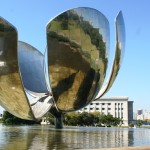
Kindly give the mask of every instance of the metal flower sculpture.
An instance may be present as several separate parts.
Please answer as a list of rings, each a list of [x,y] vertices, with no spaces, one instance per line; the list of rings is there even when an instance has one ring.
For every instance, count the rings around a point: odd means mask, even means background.
[[[57,118],[56,123],[61,127],[62,114],[71,111],[79,110],[87,105],[92,101],[98,99],[108,91],[112,85],[119,71],[124,50],[125,36],[124,20],[121,11],[118,15],[115,22],[116,28],[116,50],[111,72],[106,85],[102,86],[105,78],[108,64],[109,44],[109,23],[106,17],[99,11],[91,8],[83,7],[79,7],[64,12],[57,16],[48,23],[46,27],[47,41],[47,50],[44,55],[36,49],[28,44],[23,42],[18,42],[16,29],[12,25],[2,18],[0,18],[0,90],[1,88],[0,97],[0,103],[6,110],[19,117],[26,119],[40,119],[43,115],[49,111]],[[48,75],[50,84],[47,79]]]
[[[38,50],[26,43],[22,42],[18,42],[17,34],[17,30],[8,22],[2,18],[0,18],[0,90],[1,88],[0,95],[0,104],[8,111],[14,115],[21,118],[26,119],[32,120],[41,118],[49,109],[52,104],[51,98],[48,87],[46,82],[44,68],[44,56]]]

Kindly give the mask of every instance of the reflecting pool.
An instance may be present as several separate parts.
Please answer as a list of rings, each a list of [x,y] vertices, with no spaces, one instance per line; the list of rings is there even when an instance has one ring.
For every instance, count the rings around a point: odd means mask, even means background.
[[[88,127],[65,127],[64,129],[60,130],[52,128],[51,129],[49,125],[42,125],[44,126],[39,125],[35,126],[5,126],[1,124],[0,125],[0,150],[34,150],[65,149],[63,150],[70,149],[82,149],[99,148],[120,147],[133,146],[150,145],[150,129],[146,129],[116,128],[110,128]]]

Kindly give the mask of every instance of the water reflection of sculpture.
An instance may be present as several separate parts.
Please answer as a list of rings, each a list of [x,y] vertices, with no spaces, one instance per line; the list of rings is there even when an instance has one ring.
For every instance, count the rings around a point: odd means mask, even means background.
[[[116,18],[116,52],[113,65],[112,70],[107,83],[102,87],[106,74],[108,60],[109,38],[109,25],[108,21],[104,15],[98,11],[94,9],[83,7],[69,10],[59,15],[47,24],[46,30],[47,32],[47,50],[44,55],[36,49],[28,44],[23,42],[18,42],[16,29],[12,25],[2,18],[0,18],[0,86],[1,90],[0,95],[0,103],[6,110],[19,117],[26,119],[40,119],[46,112],[50,111],[56,118],[56,127],[62,128],[61,120],[63,113],[80,109],[84,107],[94,100],[99,98],[109,90],[113,83],[119,71],[124,47],[124,42],[125,38],[123,17],[121,11]],[[48,81],[48,75],[50,80],[50,85]],[[44,58],[48,59],[48,64]]]

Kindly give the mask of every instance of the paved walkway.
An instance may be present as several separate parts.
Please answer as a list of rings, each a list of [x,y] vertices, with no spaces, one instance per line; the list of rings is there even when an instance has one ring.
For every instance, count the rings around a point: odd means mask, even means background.
[[[150,150],[150,146],[136,146],[134,147],[126,147],[112,148],[107,148],[93,149],[87,149],[90,150]],[[83,150],[83,149],[82,148],[82,150]]]

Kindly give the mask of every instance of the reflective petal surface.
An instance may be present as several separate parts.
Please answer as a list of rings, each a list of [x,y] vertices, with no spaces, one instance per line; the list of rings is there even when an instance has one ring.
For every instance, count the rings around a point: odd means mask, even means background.
[[[44,55],[35,48],[28,44],[24,42],[19,41],[18,44],[18,58],[20,70],[24,86],[26,90],[36,93],[44,93],[44,94],[48,93],[48,89],[47,84],[45,79],[44,68]]]
[[[20,77],[18,66],[17,49],[17,30],[8,22],[2,18],[0,18],[0,104],[8,111],[14,115],[21,118],[30,120],[34,119],[29,104],[27,100],[23,89],[22,84]]]
[[[59,15],[47,24],[46,30],[47,32],[48,59],[49,74],[52,91],[56,105],[59,111],[63,112],[75,110],[79,109],[83,107],[93,100],[95,96],[101,87],[105,77],[107,66],[108,59],[109,37],[109,25],[108,21],[104,15],[98,11],[91,8],[81,7],[79,8],[71,9]]]
[[[110,89],[116,78],[120,69],[121,64],[125,48],[125,29],[124,20],[122,14],[122,12],[119,12],[118,16],[117,16],[115,21],[116,29],[116,48],[115,55],[112,68],[111,73],[108,80],[106,85],[102,88],[96,98],[97,99],[98,99],[102,96]]]
[[[45,63],[44,60],[44,55],[35,48],[32,46],[24,42],[19,41],[18,44],[18,58],[20,70],[21,75],[23,84],[30,104],[35,118],[41,118],[44,114],[48,112],[53,102],[52,103],[52,98],[49,94],[49,90],[46,82],[46,78],[44,68]]]

